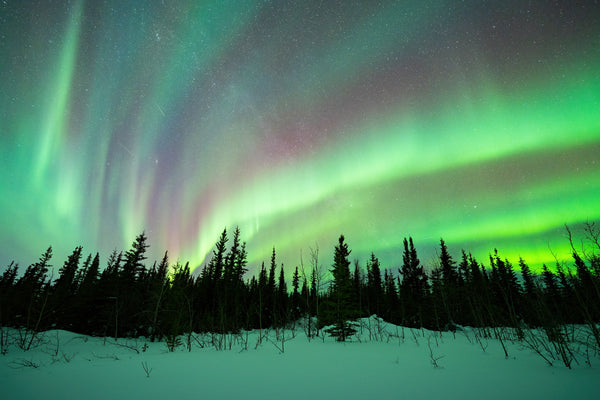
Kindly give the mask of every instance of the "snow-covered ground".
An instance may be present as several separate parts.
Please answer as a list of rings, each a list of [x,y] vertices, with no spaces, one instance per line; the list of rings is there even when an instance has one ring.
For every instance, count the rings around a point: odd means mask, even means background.
[[[84,336],[64,331],[52,331],[44,333],[38,346],[28,351],[21,350],[14,343],[18,336],[15,330],[5,331],[13,344],[9,346],[5,355],[0,355],[0,398],[7,400],[18,399],[256,399],[451,399],[600,399],[600,357],[578,357],[579,363],[568,369],[558,361],[551,367],[540,357],[517,342],[507,342],[510,357],[506,358],[499,342],[493,339],[476,340],[475,331],[469,328],[456,332],[436,333],[424,330],[411,330],[386,324],[386,332],[381,337],[370,319],[371,339],[367,328],[351,342],[339,343],[330,338],[314,338],[309,341],[302,328],[296,329],[294,339],[290,330],[285,331],[285,342],[272,331],[259,343],[260,333],[255,331],[239,336],[227,336],[224,350],[218,350],[211,343],[224,337],[207,335],[196,335],[190,352],[184,342],[171,353],[164,342],[151,342],[140,339],[109,339]]]

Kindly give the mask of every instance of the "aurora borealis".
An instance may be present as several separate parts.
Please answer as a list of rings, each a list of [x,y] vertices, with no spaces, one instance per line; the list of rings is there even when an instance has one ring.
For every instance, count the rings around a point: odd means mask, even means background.
[[[189,261],[193,267],[201,265],[223,229],[239,226],[247,246],[251,271],[269,257],[273,245],[287,268],[308,262],[309,248],[319,246],[322,264],[329,266],[336,238],[343,232],[355,257],[364,262],[372,250],[387,267],[400,265],[402,238],[412,235],[423,262],[429,262],[442,236],[456,258],[463,247],[484,262],[495,246],[502,256],[516,261],[522,255],[534,268],[569,255],[563,224],[577,228],[581,223],[600,219],[600,5],[595,1],[356,1],[7,1],[0,2],[0,190],[0,269],[14,259],[24,265],[35,261],[41,252],[52,244],[58,266],[76,245],[105,257],[114,249],[127,249],[137,234],[146,230],[155,260],[167,249],[172,260]]]

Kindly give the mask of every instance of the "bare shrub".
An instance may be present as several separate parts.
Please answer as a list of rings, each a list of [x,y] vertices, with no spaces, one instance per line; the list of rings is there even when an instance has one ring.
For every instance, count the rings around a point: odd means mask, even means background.
[[[429,354],[430,360],[434,368],[441,368],[439,364],[438,363],[439,360],[445,357],[444,355],[438,356],[434,355],[431,340],[434,335],[430,335],[428,338],[428,344]],[[437,337],[436,340],[437,342]]]
[[[143,361],[142,363],[141,361],[142,367],[143,369],[147,378],[149,378],[152,371],[152,370],[151,366],[150,368],[147,362]]]
[[[182,341],[180,337],[176,335],[167,335],[165,341],[167,348],[168,352],[174,352],[176,348],[177,348],[182,345]]]
[[[14,369],[29,368],[36,368],[36,369],[40,367],[40,364],[31,360],[29,360],[21,358],[13,361],[8,364],[9,367]]]

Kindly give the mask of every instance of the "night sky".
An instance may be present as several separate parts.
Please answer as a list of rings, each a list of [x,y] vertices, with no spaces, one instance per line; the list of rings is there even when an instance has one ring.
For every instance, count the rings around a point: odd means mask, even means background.
[[[2,0],[0,10],[0,271],[13,259],[26,267],[51,244],[55,251],[54,265],[60,266],[77,244],[87,253],[100,251],[103,261],[113,249],[125,250],[144,229],[151,245],[150,262],[168,250],[172,260],[190,261],[192,268],[201,265],[223,229],[239,226],[247,244],[251,272],[269,259],[273,245],[288,271],[303,261],[308,265],[310,248],[320,248],[321,263],[329,267],[337,239],[343,232],[354,256],[364,263],[372,250],[387,268],[401,265],[403,237],[412,236],[422,261],[430,265],[442,236],[457,259],[463,247],[485,263],[494,248],[516,263],[521,255],[535,268],[569,256],[564,223],[577,230],[583,222],[600,220],[600,6],[597,1],[154,1]]]

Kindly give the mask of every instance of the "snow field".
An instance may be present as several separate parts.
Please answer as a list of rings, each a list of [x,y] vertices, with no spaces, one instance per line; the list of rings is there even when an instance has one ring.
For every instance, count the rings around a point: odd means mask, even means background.
[[[65,331],[43,332],[39,346],[25,352],[12,343],[0,360],[0,391],[4,400],[31,399],[239,399],[422,399],[449,398],[472,399],[600,399],[600,358],[595,354],[590,366],[581,361],[570,370],[558,362],[551,367],[541,358],[517,342],[508,342],[509,358],[505,357],[499,342],[493,339],[481,339],[486,351],[474,338],[474,332],[470,327],[455,333],[404,329],[393,326],[392,336],[379,341],[369,341],[365,331],[351,342],[339,343],[328,337],[308,339],[302,329],[296,329],[295,336],[287,329],[283,352],[274,330],[262,333],[269,338],[259,343],[260,332],[253,331],[238,337],[228,334],[227,340],[234,340],[231,349],[219,350],[210,345],[211,335],[194,335],[197,339],[190,353],[183,344],[170,353],[164,342],[150,342],[143,339],[118,339],[88,337]],[[16,337],[18,331],[5,329],[10,339]],[[244,341],[247,336],[247,351]]]

